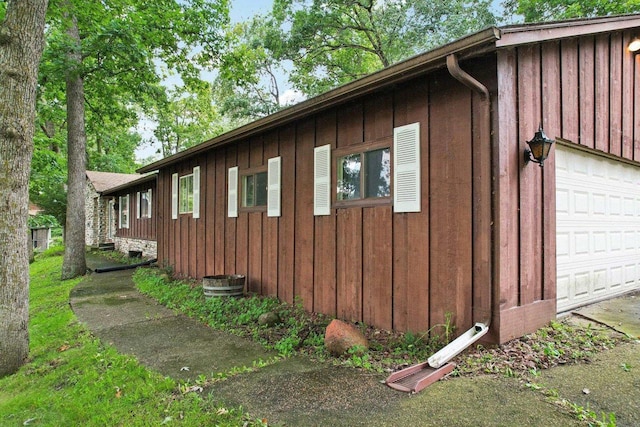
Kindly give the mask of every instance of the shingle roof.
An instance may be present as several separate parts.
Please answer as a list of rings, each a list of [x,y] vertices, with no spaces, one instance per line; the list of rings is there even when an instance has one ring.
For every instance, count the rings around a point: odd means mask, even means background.
[[[106,190],[114,187],[122,185],[135,180],[142,176],[138,174],[129,174],[117,173],[94,171],[86,171],[87,178],[89,179],[98,193],[101,193]]]

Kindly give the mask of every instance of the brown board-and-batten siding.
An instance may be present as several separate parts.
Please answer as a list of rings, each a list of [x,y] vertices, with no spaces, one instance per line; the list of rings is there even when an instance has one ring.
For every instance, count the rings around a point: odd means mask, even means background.
[[[540,124],[547,135],[585,148],[594,154],[608,155],[640,162],[640,96],[640,80],[638,76],[638,58],[625,48],[635,34],[630,31],[619,31],[502,48],[498,52],[498,112],[497,117],[498,140],[496,151],[498,181],[496,203],[497,220],[495,251],[500,255],[494,258],[500,317],[500,342],[522,335],[522,330],[538,328],[554,316],[556,309],[556,281],[555,160],[553,152],[542,168],[532,163],[525,164],[522,154],[527,147],[525,141],[531,139]]]
[[[160,204],[156,196],[156,182],[154,180],[134,185],[115,192],[109,191],[109,195],[115,197],[115,206],[114,213],[116,220],[116,237],[133,239],[148,240],[156,240],[157,232],[157,222],[155,217],[157,214]],[[151,216],[148,218],[140,218],[139,213],[138,200],[139,192],[151,191]],[[120,223],[119,206],[120,198],[129,195],[129,214],[128,227],[123,227]]]
[[[351,101],[225,146],[215,147],[160,169],[158,189],[160,197],[159,261],[173,266],[177,274],[196,278],[218,274],[246,274],[248,291],[274,296],[291,303],[299,299],[306,309],[387,329],[422,331],[444,323],[448,315],[461,333],[478,319],[473,319],[473,297],[482,288],[489,289],[490,283],[474,284],[474,270],[485,270],[481,277],[490,278],[490,252],[474,258],[474,246],[479,238],[484,246],[490,248],[491,195],[474,196],[474,173],[485,167],[483,188],[490,188],[490,164],[475,164],[473,156],[474,142],[479,144],[474,110],[477,106],[477,95],[452,78],[444,69],[392,87],[384,88]],[[394,129],[412,123],[420,123],[421,212],[394,213],[392,200],[332,205],[328,215],[314,215],[314,148],[330,145],[332,152],[345,153],[370,144],[393,145]],[[228,207],[229,169],[237,166],[240,175],[246,170],[265,168],[269,159],[280,157],[281,216],[269,216],[265,209],[238,208],[237,217],[229,216]],[[200,168],[200,217],[180,213],[177,219],[171,219],[172,175],[191,174],[195,166]],[[476,62],[487,80],[495,82],[495,58]],[[485,230],[474,230],[474,212],[482,212]],[[489,141],[484,141],[484,148],[489,152]]]

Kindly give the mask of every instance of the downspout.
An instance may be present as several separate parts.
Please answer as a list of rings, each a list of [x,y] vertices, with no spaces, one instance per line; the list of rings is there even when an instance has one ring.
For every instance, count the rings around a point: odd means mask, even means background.
[[[479,112],[480,116],[478,121],[483,128],[480,131],[480,139],[490,144],[491,136],[491,107],[490,96],[488,88],[469,74],[460,68],[456,54],[451,54],[446,57],[447,68],[452,77],[479,95],[482,107]],[[493,313],[493,293],[491,276],[487,285],[489,286],[488,299],[481,301],[482,305],[477,311],[484,314],[483,319],[474,319],[474,321],[482,323],[489,327]]]
[[[492,308],[493,304],[493,293],[491,276],[489,277],[488,286],[488,298],[480,298],[481,307],[473,307],[478,314],[483,314],[483,319],[474,319],[475,325],[468,331],[457,338],[428,359],[429,365],[434,368],[439,368],[447,362],[477,341],[488,332],[493,312]],[[485,141],[490,141],[491,135],[491,113],[490,96],[487,87],[460,68],[455,54],[451,54],[446,57],[447,68],[452,77],[479,95],[482,107],[479,112],[480,115],[479,122],[482,127],[479,137]]]

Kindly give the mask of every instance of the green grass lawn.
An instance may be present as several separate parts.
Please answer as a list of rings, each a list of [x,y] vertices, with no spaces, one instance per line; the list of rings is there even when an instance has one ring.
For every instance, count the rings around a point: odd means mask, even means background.
[[[214,425],[222,426],[263,425],[261,421],[251,419],[239,409],[226,407],[212,396],[202,396],[196,393],[182,394],[177,383],[143,367],[132,357],[121,355],[112,347],[105,345],[91,335],[76,319],[68,304],[70,291],[80,280],[60,281],[62,257],[52,252],[42,254],[31,266],[30,307],[30,359],[16,374],[0,379],[0,426],[76,426],[121,426],[180,425],[191,426]]]

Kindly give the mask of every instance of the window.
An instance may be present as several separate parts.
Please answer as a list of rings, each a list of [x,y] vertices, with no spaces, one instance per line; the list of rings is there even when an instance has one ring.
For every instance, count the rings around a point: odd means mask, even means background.
[[[129,228],[129,195],[124,196],[119,196],[119,228]]]
[[[178,219],[178,215],[191,213],[193,218],[196,219],[200,217],[200,166],[195,166],[192,173],[180,177],[178,173],[171,174],[171,215],[172,219]],[[151,194],[151,189],[148,193]]]
[[[194,189],[193,180],[193,174],[189,174],[179,178],[179,214],[189,213],[193,212]]]
[[[268,217],[281,217],[281,156],[269,158],[266,165],[244,170],[240,172],[237,166],[232,167],[228,169],[228,217],[233,218],[238,217],[238,207],[245,212],[257,211],[261,212],[266,211]]]
[[[137,193],[138,197],[137,196],[138,202],[138,218],[146,219],[147,218],[151,218],[151,189]]]
[[[331,215],[332,208],[336,208],[358,205],[392,203],[394,213],[421,212],[420,122],[394,128],[392,142],[390,138],[357,146],[343,147],[333,150],[329,144],[314,148],[314,216]],[[393,149],[393,160],[391,155]]]
[[[268,178],[267,171],[262,171],[241,176],[242,207],[258,207],[267,206]]]
[[[337,158],[337,187],[336,200],[341,201],[389,197],[391,194],[390,190],[391,186],[391,156],[389,147],[376,149],[344,155]]]

